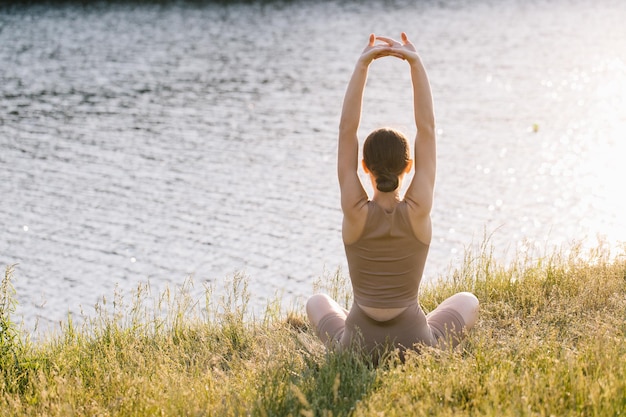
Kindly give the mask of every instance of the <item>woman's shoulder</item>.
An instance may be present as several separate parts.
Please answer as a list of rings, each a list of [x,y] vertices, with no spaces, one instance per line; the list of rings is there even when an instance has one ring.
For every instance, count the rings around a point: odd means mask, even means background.
[[[432,237],[432,226],[429,212],[426,213],[418,207],[410,200],[405,199],[401,202],[402,204],[401,209],[405,216],[409,225],[411,228],[415,237],[421,242],[426,245],[429,245]]]
[[[349,215],[344,211],[342,227],[342,236],[345,244],[350,244],[359,240],[362,235],[366,225],[367,224],[372,212],[372,201],[368,199],[363,201],[358,211]]]

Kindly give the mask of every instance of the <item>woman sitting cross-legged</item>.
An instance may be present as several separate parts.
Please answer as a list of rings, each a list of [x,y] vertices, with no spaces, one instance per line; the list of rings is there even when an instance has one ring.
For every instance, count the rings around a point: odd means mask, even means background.
[[[338,169],[343,217],[342,234],[354,297],[349,313],[327,295],[317,294],[309,298],[306,307],[308,317],[322,341],[347,347],[356,342],[376,360],[381,348],[389,347],[398,348],[401,353],[420,344],[432,346],[455,346],[477,321],[479,302],[470,292],[457,293],[446,300],[426,316],[418,303],[418,292],[432,236],[430,213],[433,201],[436,165],[435,123],[431,91],[426,72],[414,46],[403,32],[401,42],[385,37],[370,36],[369,43],[359,58],[346,91],[340,123],[338,150]],[[369,198],[358,176],[358,155],[359,143],[357,132],[360,121],[363,93],[369,66],[373,60],[387,56],[399,58],[409,62],[413,90],[416,133],[413,160],[410,155],[408,139],[401,133],[388,127],[373,131],[364,142],[362,166],[371,179],[374,190],[373,197]],[[404,178],[413,168],[414,174],[404,196],[400,196],[400,189]]]

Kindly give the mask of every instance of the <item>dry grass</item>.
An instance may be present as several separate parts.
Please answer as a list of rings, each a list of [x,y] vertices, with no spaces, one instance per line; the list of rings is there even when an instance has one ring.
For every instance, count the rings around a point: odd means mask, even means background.
[[[428,311],[449,295],[462,289],[474,292],[481,301],[481,317],[477,327],[459,348],[450,352],[430,349],[410,356],[400,365],[393,353],[376,369],[359,355],[326,351],[312,334],[300,308],[283,315],[278,302],[269,306],[262,320],[249,320],[246,311],[248,296],[245,279],[236,276],[229,284],[229,295],[217,302],[208,291],[206,306],[190,299],[184,288],[152,299],[141,286],[125,308],[120,296],[111,312],[102,304],[98,315],[77,328],[68,319],[62,331],[41,342],[29,343],[11,320],[14,296],[11,285],[12,269],[7,268],[0,295],[0,416],[241,416],[405,416],[409,415],[540,416],[616,416],[626,411],[626,259],[612,257],[600,248],[585,254],[575,248],[567,254],[557,253],[532,259],[524,258],[507,267],[495,263],[486,245],[469,254],[450,279],[425,287],[421,295],[421,303]],[[319,285],[347,303],[350,298],[345,280],[339,275],[322,280]]]

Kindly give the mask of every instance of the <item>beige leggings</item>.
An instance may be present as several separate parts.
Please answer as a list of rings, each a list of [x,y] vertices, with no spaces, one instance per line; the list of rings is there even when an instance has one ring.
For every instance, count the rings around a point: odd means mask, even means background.
[[[405,350],[414,348],[420,344],[431,346],[456,346],[461,340],[463,336],[465,325],[463,318],[455,309],[444,306],[436,309],[427,316],[416,302],[408,307],[398,316],[390,320],[382,322],[377,321],[368,316],[355,301],[346,319],[337,312],[331,312],[325,315],[320,321],[317,328],[318,336],[327,335],[329,340],[337,342],[343,347],[347,347],[356,342],[376,359],[381,349],[388,347],[398,348],[402,359]]]

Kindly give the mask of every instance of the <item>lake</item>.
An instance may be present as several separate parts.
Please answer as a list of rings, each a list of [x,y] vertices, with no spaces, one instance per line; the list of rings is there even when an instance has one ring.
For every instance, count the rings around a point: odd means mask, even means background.
[[[25,329],[53,329],[68,313],[93,315],[96,302],[117,292],[127,295],[141,283],[150,283],[153,292],[179,285],[191,275],[199,292],[205,283],[219,288],[237,272],[248,276],[252,308],[261,308],[279,293],[285,305],[298,305],[312,292],[315,279],[346,268],[340,234],[341,217],[336,170],[336,141],[341,102],[353,67],[371,32],[398,37],[405,30],[414,41],[430,74],[437,118],[438,174],[432,217],[434,232],[424,281],[437,279],[462,262],[464,251],[489,236],[497,258],[505,260],[517,253],[536,253],[581,242],[592,247],[600,240],[618,252],[626,239],[624,184],[626,165],[626,3],[617,0],[427,1],[342,2],[338,1],[155,5],[23,6],[0,8],[0,265],[16,265],[14,281]],[[361,134],[386,124],[414,135],[409,70],[405,62],[388,58],[372,64],[365,96]]]

